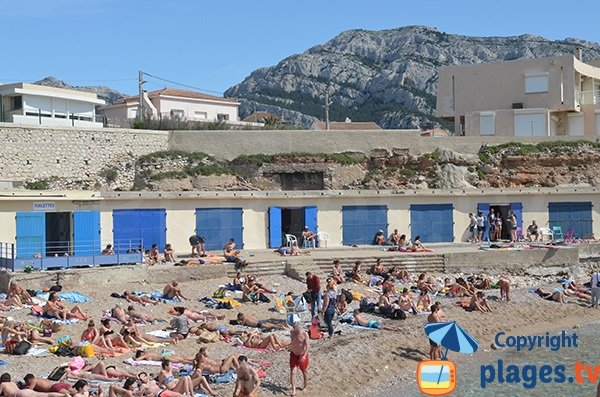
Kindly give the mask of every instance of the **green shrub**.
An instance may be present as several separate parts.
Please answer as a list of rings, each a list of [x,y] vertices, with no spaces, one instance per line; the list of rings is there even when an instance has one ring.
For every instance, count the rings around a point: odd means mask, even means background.
[[[101,170],[100,170],[98,174],[99,176],[104,178],[108,183],[111,183],[115,181],[118,177],[118,172],[115,168],[108,166],[110,167],[105,167]]]
[[[179,171],[169,171],[165,172],[162,172],[154,174],[153,174],[148,178],[153,181],[158,181],[166,179],[184,179],[188,177],[188,176],[185,172]]]
[[[45,179],[44,179],[36,181],[26,182],[25,181],[24,188],[30,190],[48,190],[49,188],[49,181]]]

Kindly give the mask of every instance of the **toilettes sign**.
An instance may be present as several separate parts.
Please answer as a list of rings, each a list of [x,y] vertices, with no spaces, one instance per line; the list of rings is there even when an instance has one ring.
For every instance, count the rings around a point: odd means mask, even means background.
[[[51,211],[56,210],[56,206],[55,202],[34,202],[33,205],[33,210],[36,211]]]

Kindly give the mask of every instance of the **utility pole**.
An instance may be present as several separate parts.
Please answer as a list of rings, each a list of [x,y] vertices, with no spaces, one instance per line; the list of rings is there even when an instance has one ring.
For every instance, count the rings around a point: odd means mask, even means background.
[[[330,130],[329,110],[329,108],[332,103],[329,98],[329,88],[330,86],[328,84],[325,94],[325,116],[326,130]]]
[[[143,85],[146,81],[143,80],[143,73],[141,69],[141,67],[138,72],[138,86],[139,104],[137,118],[140,119],[144,119],[145,117],[145,112],[143,98]]]

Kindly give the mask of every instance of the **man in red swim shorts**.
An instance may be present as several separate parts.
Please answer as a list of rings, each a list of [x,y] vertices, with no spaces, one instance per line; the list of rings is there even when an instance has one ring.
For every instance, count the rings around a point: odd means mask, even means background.
[[[309,363],[309,340],[308,333],[303,328],[301,322],[298,321],[293,324],[293,328],[290,332],[291,339],[290,350],[290,378],[292,391],[290,395],[294,397],[296,393],[295,380],[295,376],[296,368],[299,368],[303,376],[303,386],[302,390],[307,390],[307,370]]]

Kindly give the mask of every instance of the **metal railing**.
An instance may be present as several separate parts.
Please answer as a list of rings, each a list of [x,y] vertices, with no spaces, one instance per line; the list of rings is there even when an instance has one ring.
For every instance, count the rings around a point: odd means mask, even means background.
[[[596,90],[580,91],[576,90],[576,94],[578,99],[578,103],[582,104],[580,105],[600,104],[600,90]]]
[[[17,244],[0,242],[0,269],[14,271],[29,268],[33,270],[42,270],[56,268],[89,267],[103,265],[112,265],[138,263],[142,263],[144,255],[143,241],[139,239],[124,239],[113,242],[89,241],[79,241],[73,242],[69,241],[47,242],[38,241],[22,242]],[[108,244],[112,244],[112,253],[104,251]]]

